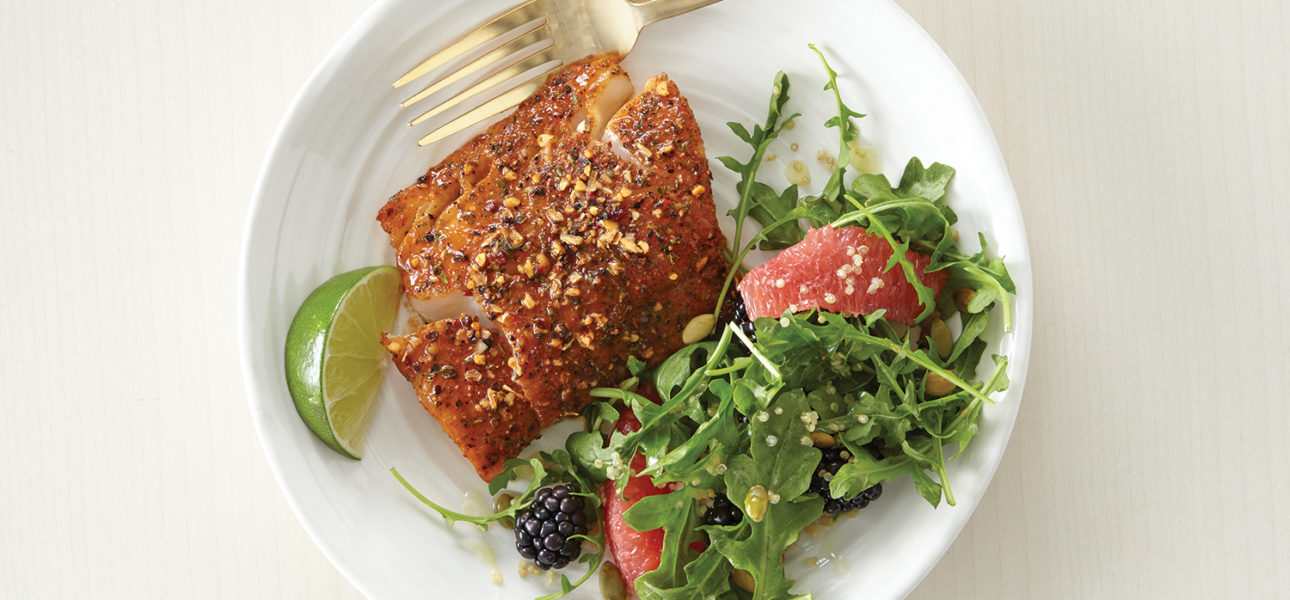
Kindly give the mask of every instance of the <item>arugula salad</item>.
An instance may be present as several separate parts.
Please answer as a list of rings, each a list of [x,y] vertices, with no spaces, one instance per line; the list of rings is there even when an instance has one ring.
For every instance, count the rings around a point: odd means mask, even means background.
[[[979,236],[981,251],[969,255],[957,247],[956,216],[945,200],[954,169],[912,158],[895,185],[881,174],[852,173],[845,158],[860,138],[856,120],[865,117],[842,102],[835,71],[812,44],[825,70],[838,113],[824,124],[838,131],[839,158],[819,195],[801,195],[796,184],[779,191],[757,179],[769,147],[796,115],[783,114],[791,91],[788,75],[776,74],[765,122],[749,130],[734,121],[727,126],[750,147],[746,159],[722,157],[718,160],[739,176],[737,205],[730,213],[738,225],[729,250],[732,267],[719,302],[700,324],[712,333],[650,368],[634,357],[626,357],[633,376],[618,387],[594,389],[595,401],[584,409],[585,428],[566,439],[565,448],[507,462],[508,469],[490,483],[489,493],[506,497],[489,516],[461,515],[424,497],[395,472],[401,484],[450,522],[525,524],[552,496],[543,489],[557,485],[594,515],[588,533],[567,536],[594,550],[580,556],[588,571],[575,581],[561,575],[559,590],[544,598],[564,596],[601,570],[602,589],[632,570],[621,557],[614,569],[614,531],[656,532],[648,570],[626,580],[627,591],[645,599],[753,599],[810,598],[810,592],[793,593],[781,557],[807,527],[876,500],[884,485],[909,485],[932,506],[956,504],[947,463],[965,452],[978,432],[978,419],[994,393],[1008,388],[1007,357],[995,355],[983,361],[993,315],[1010,331],[1014,285],[1001,258],[987,256],[985,236]],[[860,315],[834,313],[817,307],[749,320],[734,288],[745,272],[740,266],[751,250],[783,250],[805,240],[813,229],[852,227],[891,246],[883,272],[901,273],[917,293],[918,309],[911,325],[887,319],[884,309]],[[944,272],[945,288],[939,294],[919,276]],[[623,500],[618,494],[640,484],[651,486],[649,494]],[[744,240],[749,219],[762,226]]]

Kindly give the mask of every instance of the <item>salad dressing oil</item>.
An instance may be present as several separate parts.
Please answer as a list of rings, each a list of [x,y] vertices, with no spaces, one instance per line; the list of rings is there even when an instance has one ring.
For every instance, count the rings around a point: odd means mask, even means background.
[[[490,581],[495,585],[501,585],[503,581],[503,576],[498,566],[497,553],[487,542],[480,530],[465,534],[467,538],[461,542],[462,547],[476,556],[489,570]],[[463,514],[486,514],[490,512],[481,493],[476,490],[472,489],[464,493],[461,504]]]

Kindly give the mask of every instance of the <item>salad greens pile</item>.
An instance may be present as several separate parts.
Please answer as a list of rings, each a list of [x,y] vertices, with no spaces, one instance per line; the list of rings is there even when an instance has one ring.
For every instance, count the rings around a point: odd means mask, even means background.
[[[627,524],[640,531],[662,528],[665,538],[659,567],[636,580],[636,591],[642,599],[740,598],[769,599],[811,597],[792,595],[781,557],[806,526],[822,518],[825,499],[807,491],[821,455],[811,434],[828,434],[851,458],[829,482],[832,496],[849,498],[876,484],[909,476],[917,492],[933,506],[955,503],[946,463],[963,452],[978,432],[977,420],[992,394],[1008,388],[1007,357],[993,356],[993,368],[978,378],[993,306],[998,303],[1005,330],[1011,328],[1010,296],[1016,290],[1001,259],[987,257],[983,236],[980,251],[970,255],[959,250],[952,227],[958,219],[945,200],[954,169],[911,159],[896,186],[880,174],[849,174],[846,156],[860,136],[854,119],[864,117],[841,101],[836,73],[813,45],[823,64],[838,111],[825,125],[839,130],[840,157],[820,194],[801,196],[795,185],[778,192],[756,179],[770,144],[796,115],[783,117],[791,86],[784,72],[776,75],[766,122],[749,130],[734,121],[728,127],[753,149],[745,163],[729,156],[718,159],[739,176],[739,203],[730,213],[738,224],[729,256],[733,265],[720,298],[725,299],[745,257],[753,248],[782,249],[802,240],[808,226],[859,226],[887,240],[895,250],[885,269],[900,268],[919,293],[923,311],[918,320],[961,317],[961,333],[945,348],[932,336],[915,338],[914,329],[884,320],[882,311],[855,317],[816,311],[755,320],[755,339],[731,322],[707,340],[686,346],[654,368],[628,357],[632,378],[615,388],[597,388],[583,414],[587,426],[567,439],[565,448],[528,460],[509,460],[507,471],[489,485],[493,494],[519,477],[532,482],[508,509],[488,517],[466,517],[421,499],[448,519],[481,524],[517,516],[540,487],[559,482],[575,482],[594,508],[601,504],[594,491],[607,479],[621,491],[632,476],[647,476],[672,491],[641,499],[623,514]],[[725,494],[745,515],[736,525],[702,525],[701,517],[716,494]],[[932,257],[927,271],[947,270],[950,283],[939,299],[919,279],[906,248]],[[587,576],[573,584],[563,576],[560,596],[585,581],[604,557],[603,532],[588,537],[600,550],[580,560],[591,565]],[[624,410],[634,412],[642,427],[627,434],[612,428]],[[751,594],[731,584],[731,569],[746,570],[756,584]],[[927,380],[934,377],[952,385],[952,391],[929,393]],[[634,474],[628,465],[637,453],[645,455],[647,468]],[[745,243],[744,224],[749,217],[763,227]],[[657,390],[658,403],[643,395],[645,383]],[[723,315],[720,300],[712,314]]]

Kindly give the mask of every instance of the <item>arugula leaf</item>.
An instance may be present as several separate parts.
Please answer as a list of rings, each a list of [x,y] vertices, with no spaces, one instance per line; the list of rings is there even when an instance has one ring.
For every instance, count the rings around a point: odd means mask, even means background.
[[[799,202],[797,185],[789,185],[783,192],[776,194],[769,185],[753,181],[748,215],[764,227],[758,248],[762,250],[774,250],[786,248],[800,242],[806,234],[796,219],[784,221],[785,217],[793,213]]]
[[[782,501],[771,509],[760,523],[746,519],[729,531],[713,527],[709,531],[713,547],[730,561],[734,567],[750,572],[755,582],[753,600],[778,600],[789,597],[792,582],[785,578],[782,557],[784,550],[796,541],[802,529],[816,520],[823,514],[824,499],[817,497],[808,497],[793,501]],[[811,597],[807,595],[793,598]]]
[[[731,564],[714,546],[709,546],[699,556],[684,566],[685,584],[671,587],[661,587],[655,583],[652,577],[643,576],[636,581],[635,588],[641,600],[686,600],[736,597],[730,585]]]
[[[808,430],[802,415],[811,410],[802,390],[789,390],[781,393],[766,411],[757,412],[750,420],[750,452],[731,458],[725,477],[727,494],[736,504],[747,496],[750,488],[761,485],[771,501],[760,521],[749,514],[734,531],[708,530],[714,545],[735,567],[748,571],[756,583],[754,599],[782,598],[788,594],[792,584],[785,578],[781,556],[784,550],[795,541],[801,529],[822,515],[824,499],[812,496],[803,496],[810,484],[812,471],[801,466],[818,464],[821,454],[811,443]]]
[[[710,451],[709,442],[716,440],[723,445],[730,444],[739,432],[734,428],[733,407],[733,388],[720,403],[713,418],[702,423],[685,442],[642,471],[642,474],[655,477],[655,484],[661,484],[676,481],[688,481],[689,473],[684,470],[684,466],[696,464],[704,453]]]
[[[833,93],[838,114],[826,121],[825,126],[839,129],[840,144],[834,169],[820,196],[810,199],[813,215],[832,217],[817,223],[818,224],[837,218],[843,210],[843,205],[840,199],[844,189],[844,178],[851,144],[859,140],[859,131],[852,119],[867,116],[850,108],[843,102],[837,81],[838,74],[830,65],[821,51],[813,44],[808,44],[809,48],[815,52],[827,74],[828,80],[823,89]],[[829,210],[836,214],[829,214]]]
[[[743,499],[750,487],[761,484],[770,493],[789,500],[800,495],[810,486],[811,471],[801,466],[819,463],[821,452],[810,443],[808,430],[801,416],[811,410],[802,390],[788,390],[777,396],[768,410],[760,411],[750,418],[751,453],[734,457],[730,462],[725,481],[730,497],[735,500]]]
[[[669,493],[649,496],[640,499],[623,514],[623,520],[631,528],[642,532],[663,528],[664,539],[658,568],[641,576],[654,587],[662,588],[675,587],[683,584],[681,564],[692,560],[698,554],[689,547],[690,542],[701,540],[701,535],[694,527],[698,521],[700,509],[687,488],[681,487]]]
[[[765,125],[755,125],[750,133],[744,126],[736,122],[726,123],[736,136],[753,147],[753,153],[746,163],[729,156],[717,157],[721,164],[741,177],[736,187],[740,197],[735,208],[728,213],[735,219],[736,231],[731,243],[732,255],[740,256],[734,260],[724,283],[714,314],[719,316],[721,307],[742,260],[743,225],[756,208],[757,216],[765,228],[761,236],[774,235],[776,240],[787,240],[796,236],[799,241],[804,234],[796,224],[792,223],[796,218],[788,218],[794,213],[790,208],[786,213],[783,200],[786,196],[777,195],[766,186],[758,187],[756,176],[771,142],[778,137],[786,122],[798,117],[796,113],[781,121],[784,108],[789,99],[790,82],[786,74],[780,71],[775,76]]]
[[[421,502],[442,516],[449,526],[459,521],[472,523],[486,530],[489,523],[505,518],[514,519],[518,513],[531,503],[531,497],[544,483],[558,476],[558,474],[547,472],[540,459],[535,458],[528,461],[513,459],[506,462],[512,466],[494,480],[503,480],[502,487],[514,477],[516,467],[531,468],[534,474],[530,485],[527,490],[506,509],[491,515],[466,515],[446,508],[430,500],[413,487],[395,468],[391,468],[390,472],[402,486]]]

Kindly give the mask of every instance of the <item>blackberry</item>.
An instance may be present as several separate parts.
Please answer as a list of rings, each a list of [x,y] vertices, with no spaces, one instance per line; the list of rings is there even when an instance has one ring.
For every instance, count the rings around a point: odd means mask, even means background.
[[[825,514],[833,515],[865,508],[868,504],[881,496],[882,492],[881,482],[863,491],[851,499],[835,498],[830,495],[830,481],[842,466],[848,462],[847,458],[843,458],[844,448],[821,448],[822,456],[820,462],[812,476],[811,484],[807,492],[814,492],[827,500],[824,509]]]
[[[725,494],[718,494],[714,499],[713,505],[703,514],[702,521],[702,525],[715,525],[722,526],[738,524],[742,519],[742,513],[729,499]]]
[[[531,504],[518,515],[515,525],[516,547],[520,555],[531,560],[542,570],[563,568],[582,554],[582,541],[571,536],[586,535],[588,530],[584,498],[575,495],[576,489],[567,483],[541,489],[537,491]]]
[[[747,312],[747,308],[741,295],[736,294],[732,304],[731,317],[731,321],[738,326],[743,333],[752,341],[756,341],[756,329]]]

